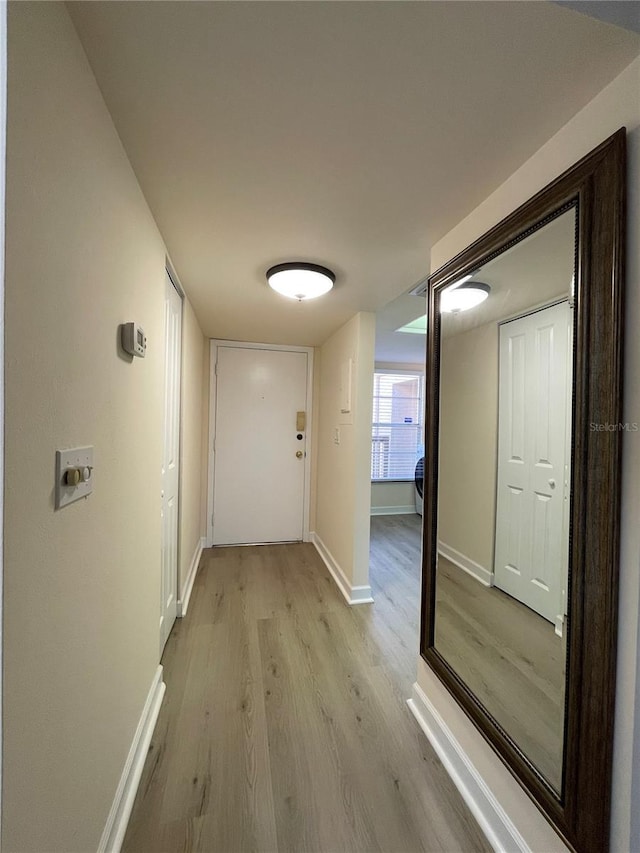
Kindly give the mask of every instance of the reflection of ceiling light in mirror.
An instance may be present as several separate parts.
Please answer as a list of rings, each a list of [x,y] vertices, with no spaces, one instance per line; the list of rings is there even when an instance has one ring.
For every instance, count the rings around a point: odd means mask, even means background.
[[[468,310],[477,306],[483,302],[488,296],[490,291],[490,286],[481,282],[469,281],[467,278],[444,290],[441,295],[440,306],[441,312],[452,313],[457,313]]]
[[[472,278],[473,274],[474,273],[470,273],[452,283],[448,289],[452,290],[460,286],[468,281]]]
[[[407,324],[395,330],[398,332],[418,334],[426,335],[426,325],[427,319],[425,314],[424,316],[419,317]]]

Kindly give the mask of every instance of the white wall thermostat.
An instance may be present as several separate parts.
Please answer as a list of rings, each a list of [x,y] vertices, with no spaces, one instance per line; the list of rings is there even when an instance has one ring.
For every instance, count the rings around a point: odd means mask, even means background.
[[[145,357],[147,340],[143,329],[138,325],[133,322],[122,324],[121,331],[121,342],[124,350],[134,356],[141,357]]]

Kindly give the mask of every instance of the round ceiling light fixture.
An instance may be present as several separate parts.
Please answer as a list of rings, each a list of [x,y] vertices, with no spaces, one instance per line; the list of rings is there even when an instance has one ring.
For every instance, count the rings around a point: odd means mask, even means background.
[[[331,270],[319,265],[303,262],[290,262],[272,266],[266,273],[267,282],[272,289],[284,296],[301,301],[316,298],[331,290],[335,281],[335,275]]]
[[[440,308],[441,312],[450,313],[457,313],[468,310],[477,306],[486,300],[490,292],[490,286],[484,283],[475,281],[466,281],[462,283],[458,283],[442,292],[440,302]]]

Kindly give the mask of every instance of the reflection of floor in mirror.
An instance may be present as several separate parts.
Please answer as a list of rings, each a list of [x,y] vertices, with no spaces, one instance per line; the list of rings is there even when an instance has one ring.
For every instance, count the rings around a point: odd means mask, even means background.
[[[557,790],[560,785],[564,707],[564,677],[565,643],[556,635],[552,624],[522,604],[496,588],[487,588],[441,555],[438,566],[436,632],[436,648],[500,724]]]

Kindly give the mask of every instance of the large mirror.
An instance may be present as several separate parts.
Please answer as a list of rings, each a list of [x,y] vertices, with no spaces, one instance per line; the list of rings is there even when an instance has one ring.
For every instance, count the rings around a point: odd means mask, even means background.
[[[444,291],[441,297],[439,492],[435,625],[435,647],[558,793],[561,789],[564,727],[564,696],[568,570],[573,341],[572,323],[576,217],[573,207],[474,272],[472,280]],[[469,309],[462,303],[465,298],[473,301],[476,291],[485,301]]]
[[[624,135],[622,130],[431,277],[429,285],[422,654],[570,845],[578,849],[608,849],[616,616],[621,317]]]

